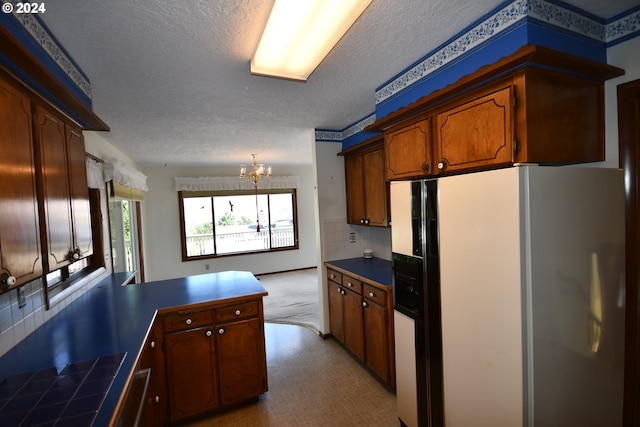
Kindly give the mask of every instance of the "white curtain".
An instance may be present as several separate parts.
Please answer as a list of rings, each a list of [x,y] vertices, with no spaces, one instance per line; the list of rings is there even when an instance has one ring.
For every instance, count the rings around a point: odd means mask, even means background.
[[[102,163],[95,160],[91,158],[87,157],[86,162],[87,175],[88,187],[94,189],[104,189],[103,168]]]
[[[110,158],[105,161],[103,168],[104,174],[104,182],[112,181],[112,180],[127,187],[143,191],[148,191],[147,180],[147,176],[125,163],[115,158]]]
[[[214,177],[208,176],[206,177],[174,177],[176,191],[220,191],[243,190],[250,190],[254,188],[253,182],[246,182],[242,180],[237,176],[231,177],[226,176],[222,177]],[[298,176],[280,176],[258,182],[258,189],[284,189],[299,188]]]

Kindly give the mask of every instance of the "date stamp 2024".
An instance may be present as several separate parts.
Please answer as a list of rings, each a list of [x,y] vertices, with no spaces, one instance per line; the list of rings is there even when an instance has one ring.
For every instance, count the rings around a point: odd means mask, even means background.
[[[1,8],[2,8],[2,12],[7,14],[11,13],[22,14],[42,14],[46,12],[46,8],[45,3],[41,2],[16,2],[15,4],[8,2],[3,2]]]

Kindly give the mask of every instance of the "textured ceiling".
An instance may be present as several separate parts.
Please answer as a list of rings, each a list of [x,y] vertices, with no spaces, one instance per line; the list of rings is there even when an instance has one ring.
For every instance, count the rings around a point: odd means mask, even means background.
[[[375,0],[305,83],[249,75],[249,63],[274,0],[201,0],[175,1],[141,0],[117,1],[91,0],[66,0],[47,3],[47,12],[40,17],[92,81],[94,111],[110,126],[111,131],[97,136],[114,145],[140,165],[235,165],[249,162],[251,153],[257,153],[259,161],[276,165],[311,163],[314,128],[341,130],[375,111],[374,89],[499,5],[504,0]],[[567,2],[602,18],[612,17],[638,4],[638,0],[571,0]]]

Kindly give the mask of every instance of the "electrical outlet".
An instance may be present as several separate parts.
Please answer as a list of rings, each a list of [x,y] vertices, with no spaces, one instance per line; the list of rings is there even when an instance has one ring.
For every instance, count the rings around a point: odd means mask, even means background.
[[[26,304],[26,299],[24,287],[19,287],[18,289],[17,287],[18,301],[18,306],[19,308],[23,308]]]
[[[208,264],[205,264],[205,270],[208,270],[206,271],[210,270],[210,264],[206,263]]]
[[[350,232],[349,235],[349,242],[351,243],[355,243],[356,241],[356,233],[354,232]]]

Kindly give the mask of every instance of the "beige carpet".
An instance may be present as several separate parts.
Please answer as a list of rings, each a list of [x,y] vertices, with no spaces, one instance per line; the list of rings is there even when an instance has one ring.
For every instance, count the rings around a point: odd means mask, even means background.
[[[317,268],[306,269],[283,273],[260,275],[256,276],[269,294],[264,300],[264,314],[265,322],[291,324],[309,327],[319,332],[320,321],[317,274]]]

